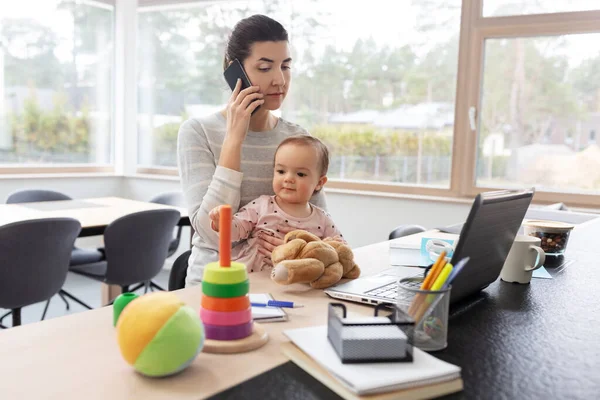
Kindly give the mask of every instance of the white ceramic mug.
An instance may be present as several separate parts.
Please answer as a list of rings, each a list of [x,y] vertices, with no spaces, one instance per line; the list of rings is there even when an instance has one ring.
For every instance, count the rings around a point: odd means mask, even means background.
[[[545,254],[541,247],[541,239],[532,236],[522,235],[517,235],[505,262],[501,272],[500,277],[503,281],[510,282],[514,282],[524,284],[530,283],[532,276],[532,271],[541,267],[545,261]]]

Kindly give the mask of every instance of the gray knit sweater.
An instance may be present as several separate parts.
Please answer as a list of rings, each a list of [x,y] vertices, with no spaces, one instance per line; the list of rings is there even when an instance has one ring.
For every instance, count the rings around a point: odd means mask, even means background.
[[[192,226],[195,231],[192,241],[192,248],[186,281],[186,286],[196,285],[202,280],[203,268],[206,263],[216,260],[218,245],[218,234],[211,229],[208,214],[214,207],[224,204],[230,204],[234,213],[242,206],[259,196],[273,194],[272,186],[274,153],[279,143],[288,136],[309,133],[297,125],[280,118],[274,129],[269,131],[257,132],[249,131],[242,147],[241,172],[217,166],[226,131],[226,120],[220,112],[205,117],[189,119],[180,126],[178,137],[178,161],[182,187]],[[312,198],[311,203],[326,210],[325,196],[321,191]]]

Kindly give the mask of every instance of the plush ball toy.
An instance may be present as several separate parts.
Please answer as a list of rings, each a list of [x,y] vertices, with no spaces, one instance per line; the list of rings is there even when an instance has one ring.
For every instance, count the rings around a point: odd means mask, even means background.
[[[271,273],[271,279],[280,284],[286,285],[294,283],[309,283],[313,288],[320,289],[326,288],[335,284],[343,278],[354,279],[360,275],[360,268],[356,265],[351,249],[343,243],[329,238],[322,239],[304,230],[294,230],[285,235],[284,244],[274,249],[272,253],[272,260],[274,267]]]
[[[190,307],[186,305],[174,294],[167,292],[157,292],[142,296],[130,302],[120,315],[116,326],[118,342],[122,355],[126,361],[142,374],[151,377],[159,377],[171,375],[179,372],[189,366],[202,349],[205,337],[203,325],[195,311]]]

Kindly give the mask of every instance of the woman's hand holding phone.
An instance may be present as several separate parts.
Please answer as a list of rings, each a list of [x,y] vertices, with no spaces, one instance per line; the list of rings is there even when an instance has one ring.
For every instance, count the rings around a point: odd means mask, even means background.
[[[241,148],[249,127],[250,119],[252,112],[262,104],[264,103],[263,94],[258,92],[259,86],[252,86],[240,91],[242,83],[240,79],[238,79],[227,106],[227,128],[225,137],[219,160],[219,165],[232,170],[240,171],[241,165]]]
[[[231,139],[237,140],[241,143],[245,139],[248,129],[251,115],[254,110],[264,103],[263,94],[258,92],[260,88],[257,86],[251,86],[241,91],[242,80],[238,79],[229,101],[227,109],[227,136],[231,136]]]

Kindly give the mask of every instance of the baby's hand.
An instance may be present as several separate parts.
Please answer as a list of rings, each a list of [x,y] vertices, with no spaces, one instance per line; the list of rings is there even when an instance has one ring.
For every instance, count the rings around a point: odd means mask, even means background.
[[[211,210],[209,214],[209,218],[211,219],[211,227],[214,231],[219,232],[220,207],[222,206],[217,206]]]

